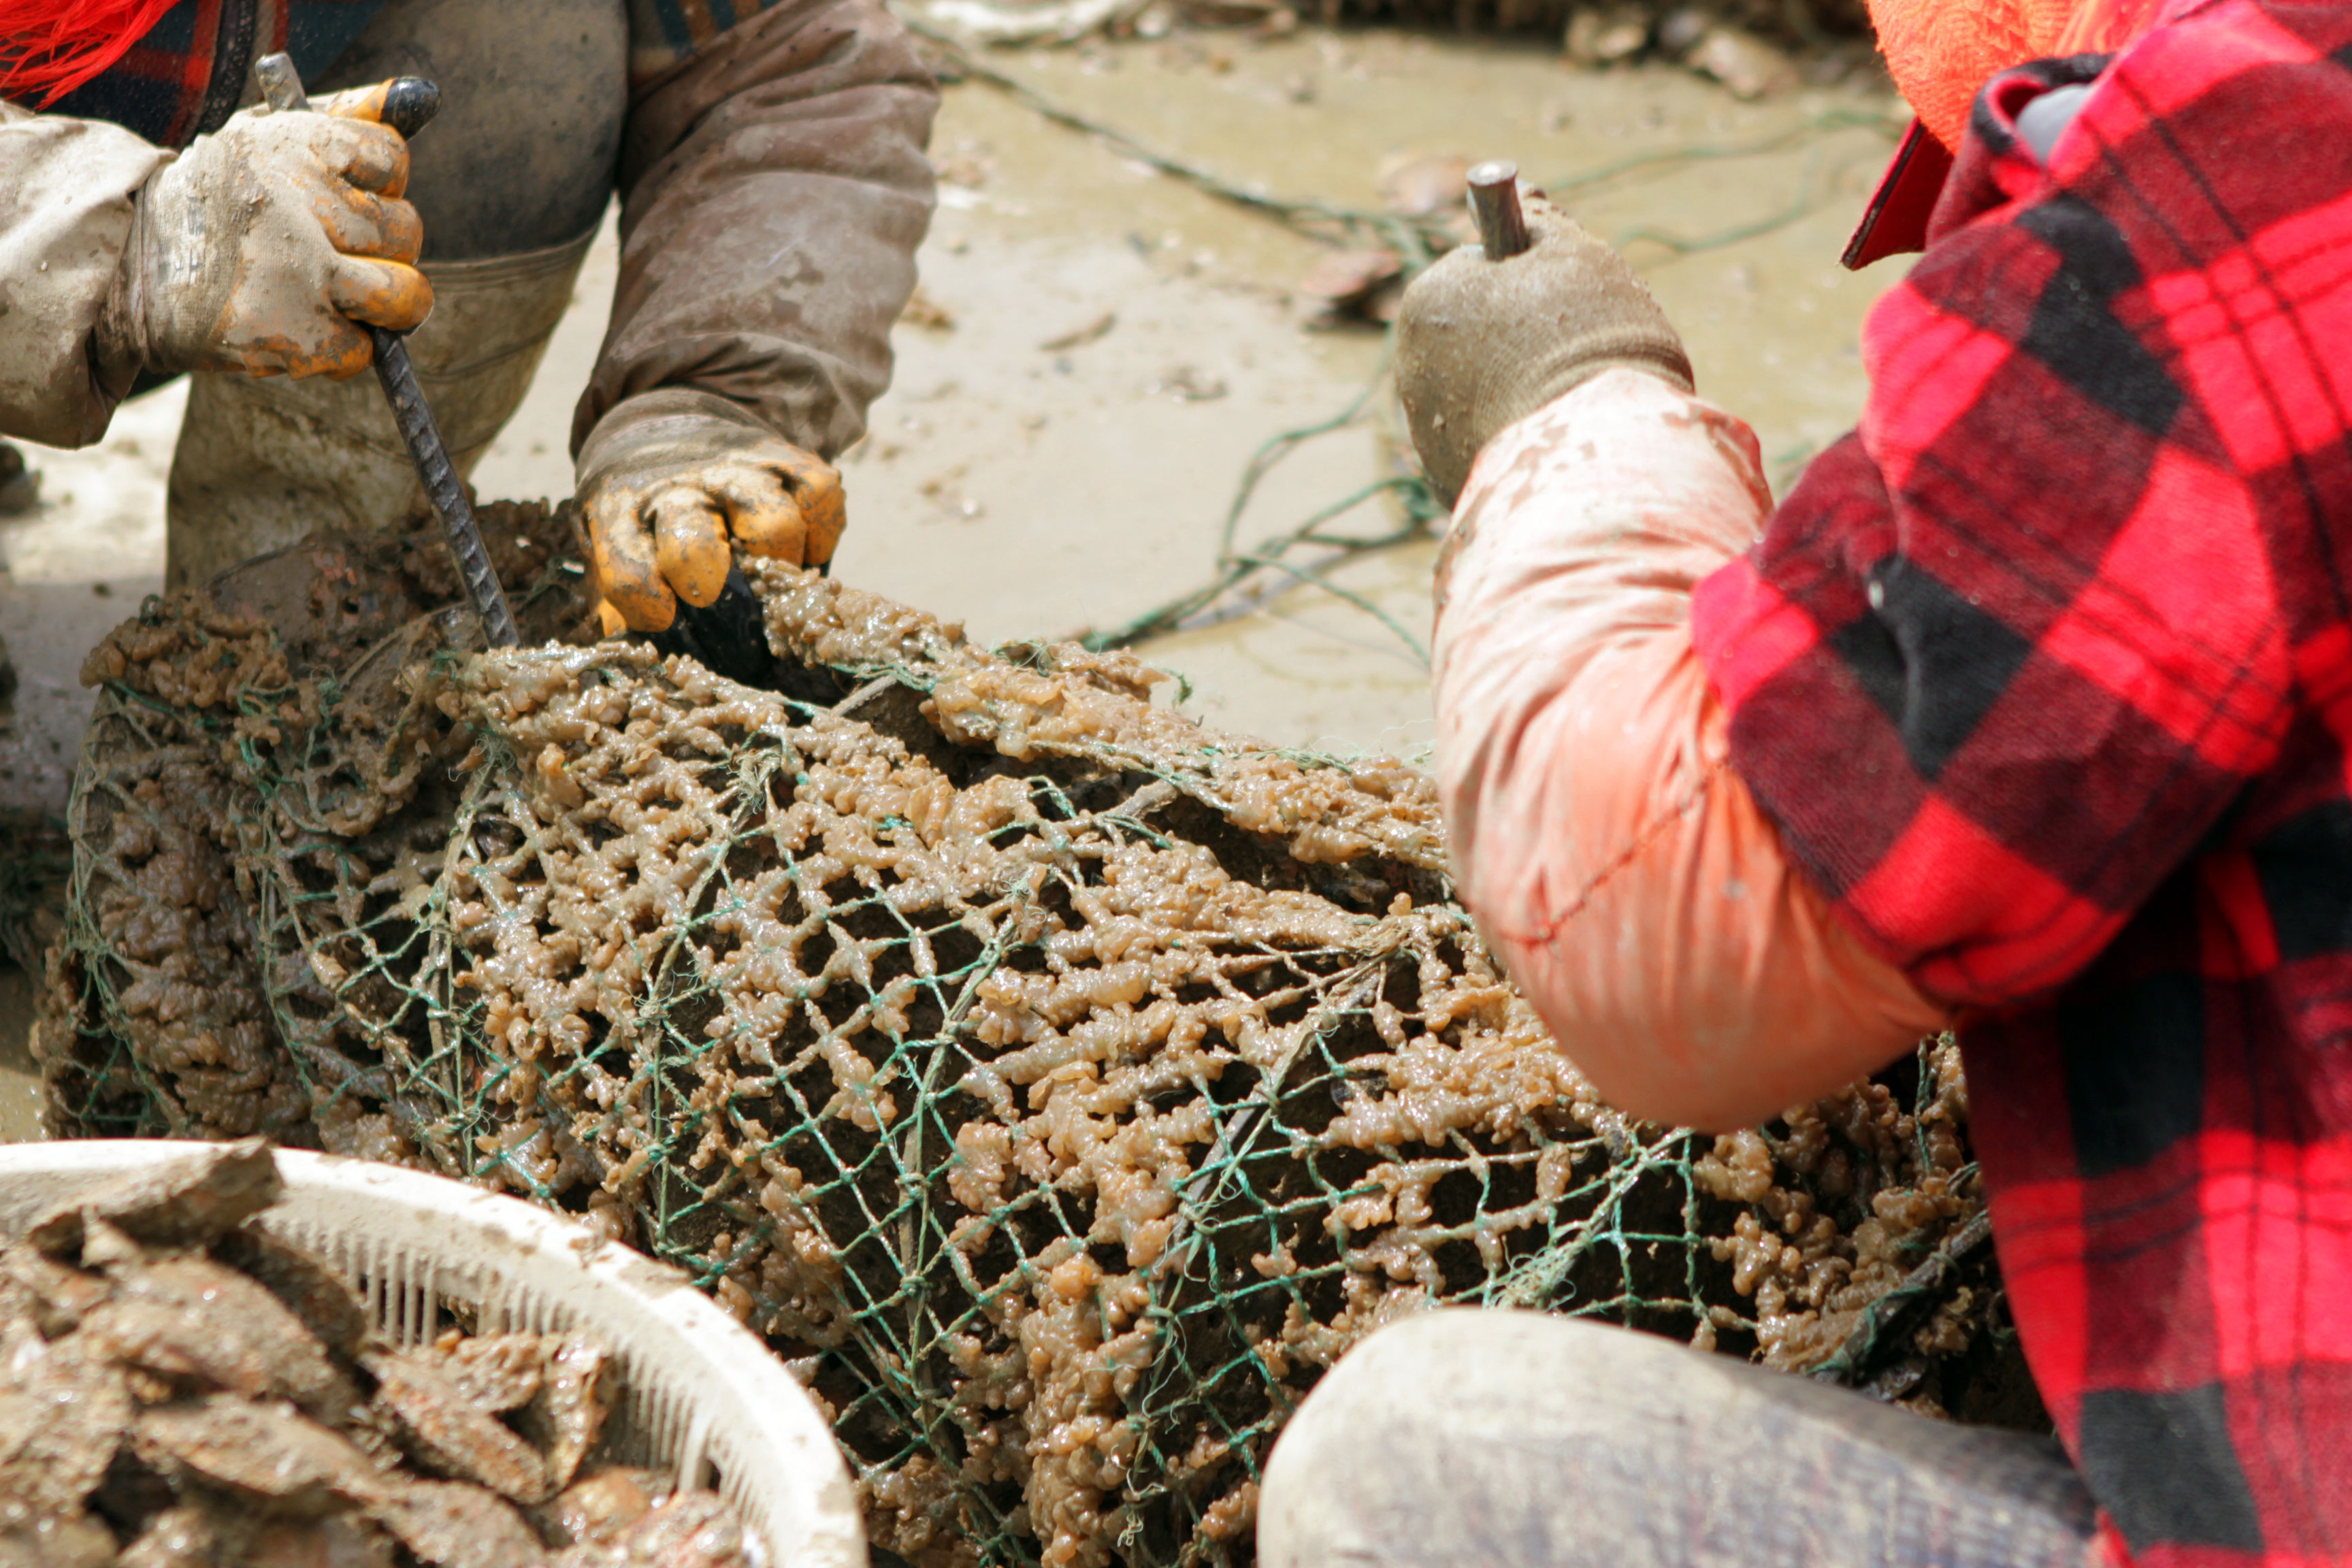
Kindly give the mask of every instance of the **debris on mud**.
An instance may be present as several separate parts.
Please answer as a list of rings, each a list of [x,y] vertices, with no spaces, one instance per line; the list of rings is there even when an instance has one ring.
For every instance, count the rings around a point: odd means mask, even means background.
[[[1305,21],[1327,27],[1371,24],[1452,33],[1477,32],[1547,36],[1577,65],[1597,68],[1654,59],[1679,62],[1748,98],[1795,83],[1802,68],[1817,79],[1836,76],[1867,61],[1870,28],[1864,0],[909,0],[908,18],[940,43],[998,47],[1077,44],[1099,37],[1161,38],[1179,29],[1249,28],[1258,38],[1287,37]]]
[[[1337,325],[1355,317],[1383,322],[1394,321],[1400,309],[1404,278],[1404,259],[1394,250],[1376,248],[1335,252],[1322,258],[1295,285],[1295,292],[1310,306],[1316,325]]]
[[[39,503],[40,472],[29,467],[20,448],[5,441],[0,441],[0,516],[16,515],[31,512]]]
[[[983,651],[930,616],[804,573],[743,562],[764,606],[777,690],[739,685],[635,644],[464,652],[394,546],[319,541],[140,616],[91,659],[103,695],[73,804],[76,896],[37,1034],[53,1124],[67,1134],[274,1135],[457,1175],[532,1197],[681,1266],[804,1372],[858,1471],[874,1543],[922,1564],[1247,1563],[1257,1483],[1272,1438],[1326,1367],[1381,1322],[1449,1301],[1591,1314],[1791,1365],[1825,1346],[1890,1395],[1961,1409],[1980,1370],[2007,1354],[1995,1284],[1979,1270],[1874,1331],[1866,1305],[1974,1213],[1954,1056],[1936,1053],[1740,1143],[1629,1122],[1575,1074],[1452,900],[1433,784],[1394,760],[1318,758],[1212,732],[1150,701],[1159,675],[1128,655],[1024,645]],[[567,626],[582,607],[561,559],[562,515],[531,514],[510,576],[530,636]],[[479,1483],[515,1473],[494,1436],[406,1426],[393,1436]],[[375,605],[367,635],[249,615],[265,584],[278,607]]]
[[[145,1568],[174,1563],[332,1564],[383,1568],[748,1568],[743,1530],[715,1494],[675,1490],[651,1471],[582,1465],[597,1445],[608,1398],[604,1349],[579,1334],[446,1335],[426,1346],[397,1351],[368,1336],[358,1298],[321,1263],[245,1224],[277,1200],[282,1187],[267,1144],[248,1139],[96,1188],[46,1213],[0,1258],[0,1564]]]

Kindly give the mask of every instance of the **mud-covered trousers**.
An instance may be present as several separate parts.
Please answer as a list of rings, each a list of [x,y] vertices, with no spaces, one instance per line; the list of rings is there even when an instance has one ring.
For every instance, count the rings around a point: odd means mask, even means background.
[[[2054,1440],[1925,1419],[1855,1394],[1621,1329],[1521,1312],[1452,1310],[1411,1319],[1376,1333],[1326,1376],[1276,1446],[1264,1489],[1257,1541],[1263,1568],[2036,1568],[2100,1563],[2094,1505]]]

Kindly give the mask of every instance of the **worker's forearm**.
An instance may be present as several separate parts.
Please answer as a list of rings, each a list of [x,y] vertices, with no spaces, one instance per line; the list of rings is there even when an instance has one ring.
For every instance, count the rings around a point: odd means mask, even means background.
[[[1654,376],[1621,369],[1589,383],[1499,436],[1481,455],[1455,514],[1462,531],[1443,592],[1437,649],[1438,763],[1457,878],[1466,901],[1570,1057],[1612,1102],[1643,1117],[1720,1127],[1752,1122],[1872,1070],[1943,1019],[1896,969],[1864,950],[1781,855],[1778,835],[1727,764],[1723,720],[1690,647],[1689,602],[1697,582],[1750,544],[1770,503],[1746,426]]]
[[[601,416],[625,396],[662,386],[688,386],[726,396],[795,444],[830,458],[862,434],[866,409],[890,379],[889,330],[914,288],[914,256],[933,209],[933,180],[925,152],[938,93],[905,32],[877,0],[790,0],[740,25],[646,92],[634,107],[623,153],[623,267],[610,329],[597,371],[576,415],[574,451]]]
[[[117,127],[63,116],[37,116],[0,104],[0,434],[67,447],[88,444],[102,436],[125,386],[108,384],[92,362],[92,336],[130,237],[135,194],[171,154]]]

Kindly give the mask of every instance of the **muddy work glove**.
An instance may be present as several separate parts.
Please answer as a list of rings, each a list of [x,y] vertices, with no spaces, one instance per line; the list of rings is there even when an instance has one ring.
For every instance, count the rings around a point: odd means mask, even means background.
[[[676,617],[677,601],[705,607],[719,598],[735,549],[798,565],[819,566],[831,559],[846,522],[839,473],[824,460],[791,444],[738,405],[713,394],[673,388],[638,395],[618,404],[593,426],[578,457],[578,492],[590,534],[592,579],[603,600],[605,630],[666,631]]]
[[[201,137],[151,178],[137,195],[131,238],[96,331],[97,364],[108,382],[127,384],[140,371],[347,376],[368,366],[373,349],[362,322],[405,331],[420,323],[432,309],[432,288],[415,266],[423,232],[415,209],[402,199],[410,170],[407,146],[398,132],[372,121],[384,97],[379,87],[320,100],[318,112],[240,111],[216,134]]]
[[[1532,245],[1516,257],[1495,263],[1476,246],[1456,249],[1423,273],[1405,291],[1399,319],[1396,375],[1412,440],[1432,485],[1449,506],[1458,496],[1479,450],[1496,435],[1607,369],[1627,365],[1656,374],[1683,391],[1692,391],[1691,370],[1680,341],[1645,286],[1614,249],[1536,196],[1522,204]]]

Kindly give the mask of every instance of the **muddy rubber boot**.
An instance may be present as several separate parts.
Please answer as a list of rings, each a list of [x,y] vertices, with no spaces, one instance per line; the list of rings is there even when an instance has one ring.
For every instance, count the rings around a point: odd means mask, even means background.
[[[292,544],[321,526],[376,532],[397,525],[425,500],[375,375],[363,374],[343,382],[196,374],[168,484],[166,586],[173,590],[201,583],[244,560]],[[408,341],[419,378],[459,473],[467,475],[519,406],[564,310],[593,235],[593,229],[572,242],[523,255],[424,266],[436,290],[434,314]]]

